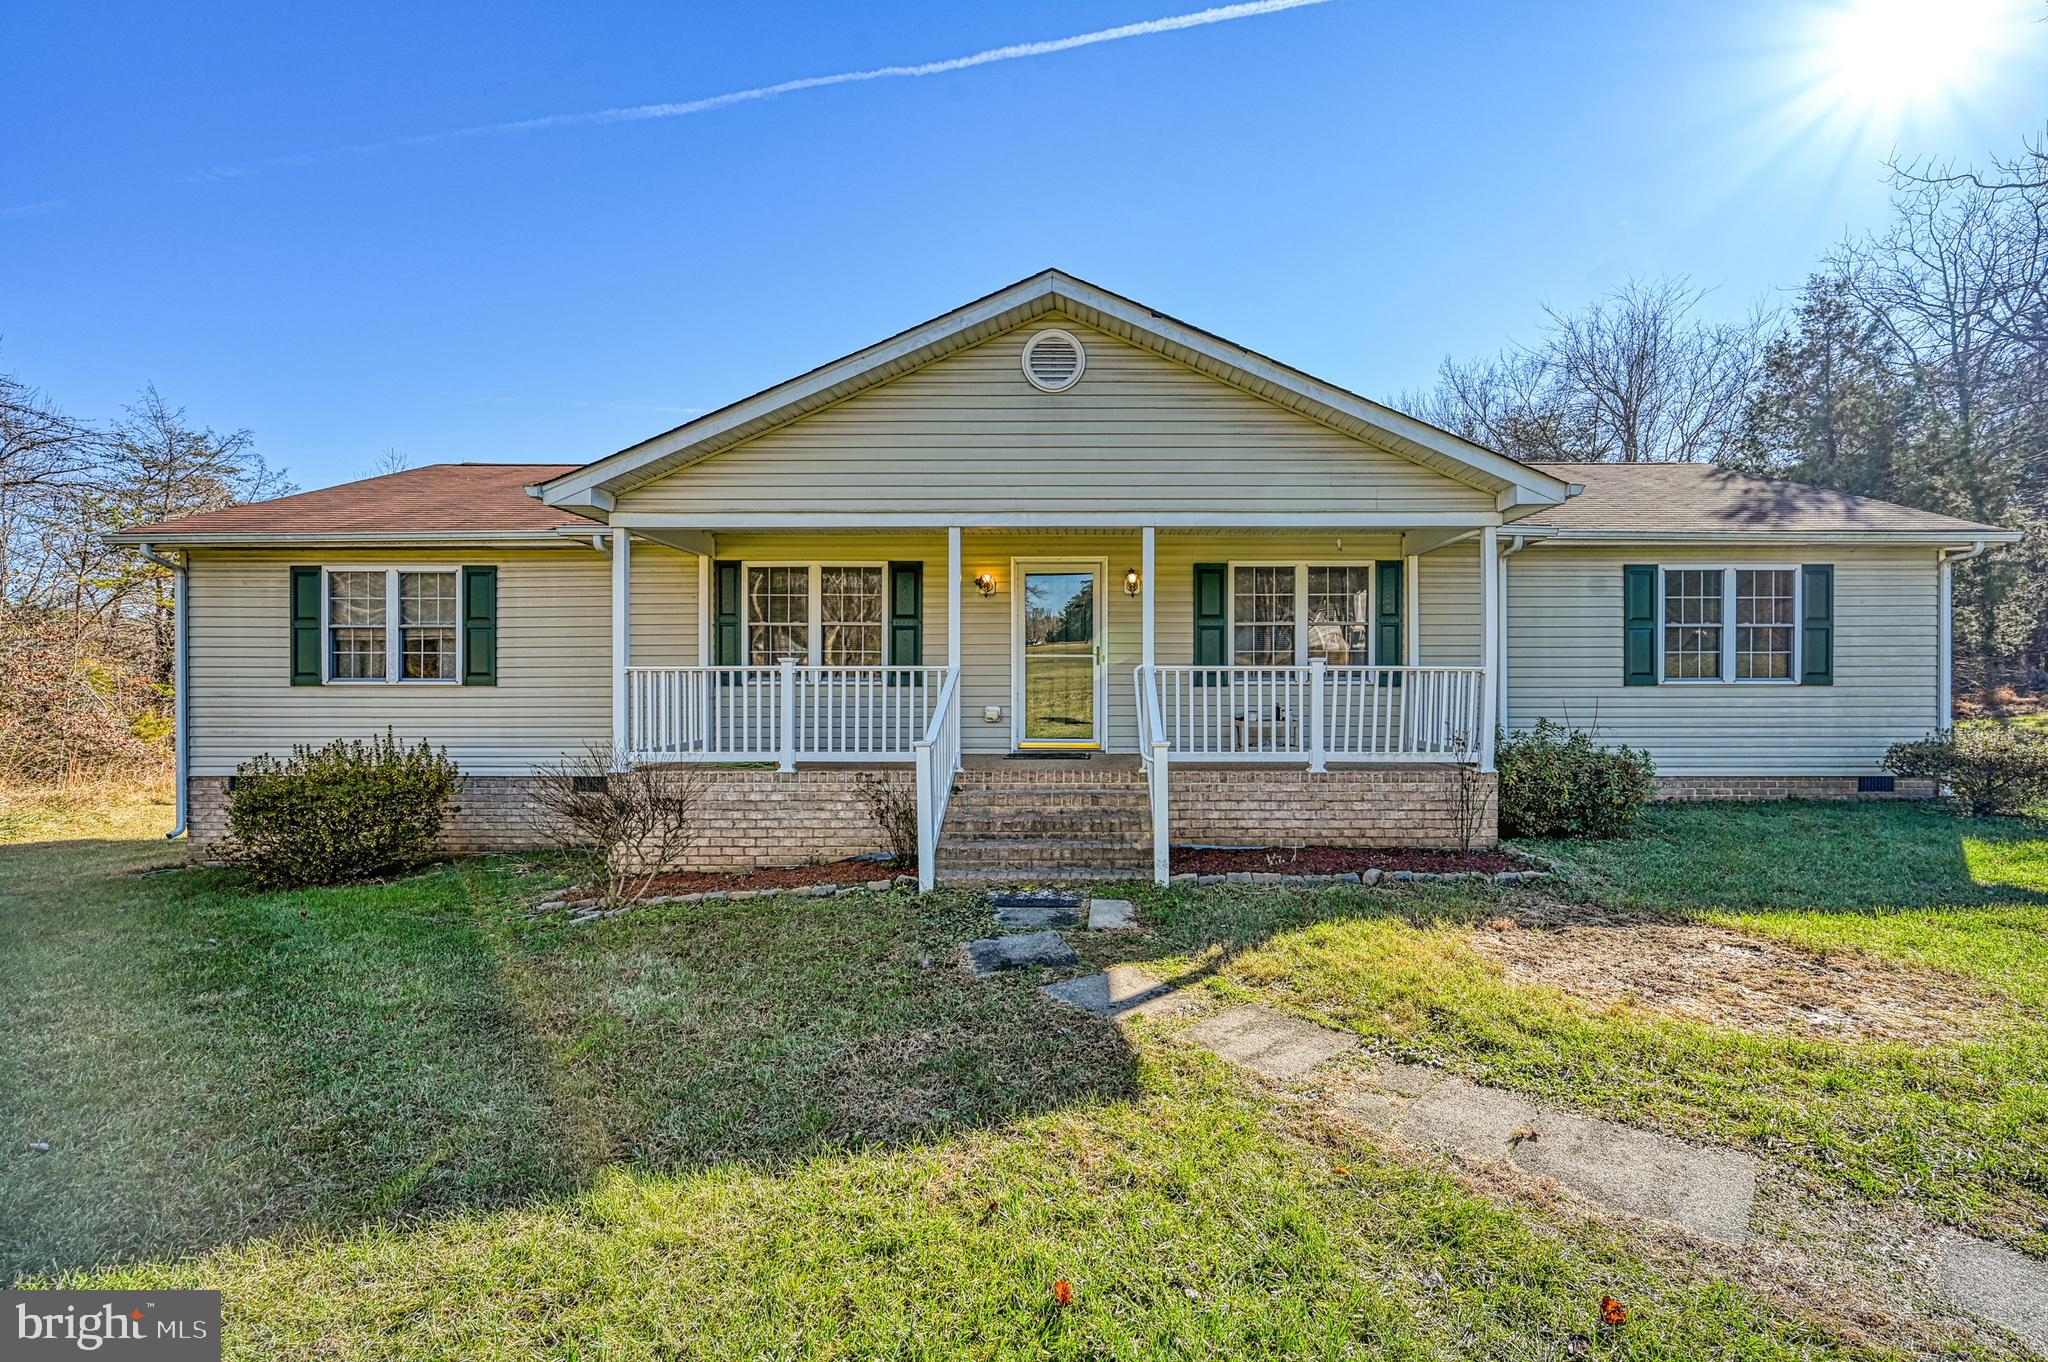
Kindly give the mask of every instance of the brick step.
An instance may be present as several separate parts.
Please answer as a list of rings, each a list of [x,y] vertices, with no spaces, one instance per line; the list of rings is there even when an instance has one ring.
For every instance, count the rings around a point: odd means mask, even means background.
[[[1149,840],[1151,825],[1149,809],[1087,810],[1074,811],[1013,808],[991,809],[961,809],[958,803],[949,806],[944,831],[946,838],[1017,837],[1052,839],[1067,837]]]
[[[1015,885],[1021,883],[1079,884],[1094,881],[1136,881],[1150,878],[1149,862],[1146,868],[1083,866],[1062,866],[1051,872],[1037,874],[1017,869],[968,869],[941,865],[936,872],[937,881],[947,885]]]
[[[1048,868],[1083,865],[1113,868],[1150,869],[1151,845],[1107,839],[1057,838],[1011,838],[941,839],[937,861],[942,872],[948,869],[1006,869],[1021,875]]]
[[[1150,788],[1142,781],[1134,783],[1114,782],[1031,783],[978,781],[970,779],[967,772],[955,775],[954,789],[958,795],[1015,800],[1080,797],[1125,799],[1146,797]]]

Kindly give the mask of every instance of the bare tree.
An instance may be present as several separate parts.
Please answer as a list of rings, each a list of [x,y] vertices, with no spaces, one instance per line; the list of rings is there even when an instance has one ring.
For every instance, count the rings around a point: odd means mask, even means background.
[[[1496,358],[1467,365],[1445,360],[1436,388],[1418,403],[1419,415],[1524,460],[1653,462],[1710,460],[1725,454],[1735,442],[1772,319],[1760,309],[1739,322],[1708,322],[1695,315],[1707,292],[1682,279],[1628,282],[1575,314],[1546,307],[1547,326],[1535,345],[1508,349]]]
[[[662,874],[674,871],[698,834],[697,812],[702,793],[702,781],[695,769],[670,766],[632,766],[620,760],[608,747],[594,746],[579,756],[540,769],[535,801],[567,848],[594,848],[601,857],[606,902],[616,907],[639,899]]]

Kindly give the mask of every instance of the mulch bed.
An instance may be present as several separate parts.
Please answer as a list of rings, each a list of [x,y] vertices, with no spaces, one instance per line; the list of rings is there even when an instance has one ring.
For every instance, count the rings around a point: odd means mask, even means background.
[[[790,867],[770,867],[741,872],[690,872],[660,876],[649,886],[643,897],[662,897],[692,893],[799,888],[821,884],[859,884],[892,879],[901,872],[882,861],[855,859]],[[578,893],[598,893],[596,887],[587,887]]]
[[[1497,853],[1481,851],[1464,852],[1412,849],[1372,849],[1313,846],[1296,848],[1218,849],[1172,848],[1170,866],[1172,874],[1226,874],[1236,872],[1260,872],[1300,875],[1327,875],[1370,870],[1449,873],[1518,871],[1530,868],[1524,863]]]

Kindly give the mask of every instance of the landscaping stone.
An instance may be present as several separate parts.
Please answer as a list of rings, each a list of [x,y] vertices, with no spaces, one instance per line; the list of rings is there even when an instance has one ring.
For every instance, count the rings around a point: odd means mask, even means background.
[[[1192,872],[1181,872],[1169,876],[1169,883],[1179,885],[1194,884],[1198,882],[1199,876]]]
[[[2007,1248],[1953,1232],[1944,1234],[1939,1243],[1935,1277],[1941,1293],[1956,1307],[2007,1329],[2048,1356],[2048,1265]]]
[[[1057,931],[1046,930],[1036,932],[983,939],[967,943],[964,949],[974,974],[984,976],[1001,971],[1042,966],[1061,967],[1078,963],[1078,957]]]
[[[1079,891],[1051,889],[1001,891],[990,895],[989,903],[996,908],[1056,906],[1070,908],[1078,908],[1085,898]]]
[[[1360,874],[1360,883],[1367,886],[1377,885],[1383,877],[1384,872],[1379,868],[1370,868]]]
[[[1042,991],[1051,998],[1095,1015],[1113,1018],[1146,1014],[1171,1005],[1175,1000],[1172,988],[1140,969],[1130,966],[1113,966],[1106,972],[1044,986]]]
[[[1068,906],[1036,905],[998,907],[994,917],[998,927],[1014,929],[1038,929],[1075,926],[1080,921],[1076,909]]]
[[[1398,870],[1392,873],[1394,880],[1402,882],[1413,881],[1416,877],[1414,872],[1405,870]]]
[[[1358,1037],[1333,1031],[1257,1006],[1243,1006],[1199,1023],[1187,1033],[1190,1040],[1266,1078],[1279,1081],[1291,1080],[1314,1066],[1358,1045]]]
[[[1200,886],[1210,886],[1225,882],[1225,876],[1221,874],[1212,873],[1196,875],[1195,883]]]
[[[1134,907],[1130,901],[1121,899],[1097,899],[1090,899],[1087,928],[1094,931],[1111,930],[1127,930],[1136,927]]]

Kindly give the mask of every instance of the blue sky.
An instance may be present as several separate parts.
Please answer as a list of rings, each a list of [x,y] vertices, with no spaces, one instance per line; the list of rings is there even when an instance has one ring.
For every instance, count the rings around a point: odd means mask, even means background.
[[[1717,289],[1710,306],[1733,313],[1795,286],[1831,243],[1882,220],[1886,153],[1970,158],[2011,151],[2048,119],[2048,6],[1986,0],[1982,41],[1945,87],[1906,104],[1830,85],[1843,2],[1416,6],[1336,0],[935,74],[835,84],[674,117],[579,122],[410,143],[400,140],[539,117],[690,100],[808,77],[933,61],[1204,10],[1201,0],[1021,4],[397,5],[390,8],[13,2],[0,67],[0,366],[45,389],[76,416],[106,416],[150,381],[205,423],[253,428],[265,454],[309,487],[367,474],[387,448],[413,459],[583,460],[604,454],[1052,264],[1367,394],[1385,398],[1426,383],[1443,355],[1482,353],[1532,331],[1541,302],[1573,307],[1635,273],[1680,272]]]

